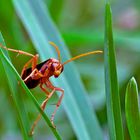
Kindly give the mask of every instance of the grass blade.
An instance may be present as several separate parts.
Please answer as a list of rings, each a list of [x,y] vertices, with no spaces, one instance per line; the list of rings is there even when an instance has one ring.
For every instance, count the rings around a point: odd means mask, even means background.
[[[139,110],[138,95],[137,82],[136,84],[135,78],[132,78],[129,82],[127,86],[126,92],[125,103],[125,107],[126,119],[129,132],[131,139],[132,140],[139,140],[140,138],[140,115]]]
[[[15,93],[17,86],[18,81],[20,81],[20,83],[25,90],[30,99],[33,101],[36,107],[42,115],[45,120],[45,122],[49,125],[51,130],[58,140],[61,140],[61,138],[58,133],[56,129],[53,128],[51,123],[49,119],[46,115],[42,110],[43,109],[41,109],[39,104],[35,98],[26,86],[22,80],[12,64],[11,63],[7,57],[3,52],[1,48],[0,49],[0,57],[2,61],[8,78],[12,93],[14,102],[15,103],[18,114],[18,118],[20,122],[21,128],[23,135],[23,136],[25,140],[31,139],[33,138],[28,136],[30,128],[25,126],[24,124],[26,124],[27,120],[25,120],[22,114],[24,114],[21,109],[22,108],[19,108],[20,103],[16,97]],[[1,43],[4,45],[2,35],[0,34]],[[11,82],[12,81],[14,82]]]
[[[7,77],[9,85],[10,85],[10,89],[12,94],[13,103],[14,103],[18,118],[19,123],[21,128],[21,130],[23,137],[26,140],[31,139],[33,139],[28,136],[29,124],[26,124],[30,121],[28,119],[23,116],[26,114],[27,114],[23,108],[24,107],[20,105],[22,104],[23,105],[22,99],[21,101],[18,97],[17,86],[17,80],[15,76],[14,77],[13,73],[6,62],[9,61],[7,57],[6,59],[6,55],[5,57],[0,47],[0,58],[4,67]],[[4,45],[5,45],[4,40],[0,32],[0,43]],[[14,82],[11,82],[12,81]]]
[[[86,95],[85,94],[85,90],[82,85],[79,76],[79,74],[72,63],[69,63],[65,68],[65,70],[61,77],[56,80],[54,78],[53,82],[54,84],[64,88],[66,93],[63,102],[63,104],[74,129],[75,132],[78,138],[79,139],[84,140],[88,140],[93,139],[102,140],[102,133],[96,117],[94,112],[92,110]],[[50,18],[47,10],[44,6],[44,5],[43,1],[37,0],[29,0],[31,1],[23,0],[19,1],[17,0],[13,0],[16,9],[31,38],[42,60],[45,60],[47,56],[48,58],[57,56],[54,52],[53,48],[48,44],[48,40],[50,40],[54,42],[59,46],[60,46],[60,50],[62,55],[62,60],[66,60],[71,57],[70,56],[69,54],[66,46],[61,38],[59,33]],[[27,10],[22,10],[25,9]]]
[[[105,19],[105,44],[104,48],[105,66],[105,75],[106,93],[107,111],[108,123],[109,127],[110,139],[113,140],[122,140],[124,139],[123,132],[121,115],[120,98],[119,96],[118,85],[117,75],[116,66],[115,52],[113,44],[113,39],[112,26],[111,11],[110,6],[107,2],[106,6]]]

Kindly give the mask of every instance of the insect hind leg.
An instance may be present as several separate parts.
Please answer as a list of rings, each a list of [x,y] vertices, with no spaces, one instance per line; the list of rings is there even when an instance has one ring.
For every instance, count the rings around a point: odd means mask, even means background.
[[[31,56],[32,57],[24,66],[21,73],[21,77],[22,77],[26,69],[31,62],[32,65],[32,72],[34,70],[37,64],[38,59],[39,55],[38,54],[34,55],[30,53],[20,50],[19,50],[8,48],[7,47],[2,45],[1,43],[0,46],[0,47],[6,50],[13,52],[18,53],[17,55],[22,54],[27,56]]]
[[[8,48],[7,47],[2,45],[1,43],[0,46],[0,47],[4,49],[12,52],[16,52],[16,53],[25,55],[29,56],[34,57],[34,55],[24,51],[20,50],[19,50]]]
[[[34,57],[32,58],[24,65],[21,73],[21,77],[22,77],[28,66],[31,64],[32,70],[33,71],[36,67],[39,55],[37,54],[32,56]]]

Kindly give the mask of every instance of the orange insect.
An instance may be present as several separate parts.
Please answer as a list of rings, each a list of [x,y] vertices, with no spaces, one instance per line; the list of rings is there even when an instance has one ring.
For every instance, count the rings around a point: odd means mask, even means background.
[[[54,58],[51,58],[39,64],[37,64],[38,59],[39,55],[38,54],[34,55],[31,54],[20,50],[17,50],[5,47],[0,44],[0,48],[1,47],[9,51],[16,52],[16,53],[25,55],[33,57],[24,65],[24,66],[21,73],[21,77],[25,83],[28,88],[30,89],[34,88],[39,85],[43,92],[44,91],[46,95],[46,98],[41,105],[42,110],[44,110],[47,103],[50,98],[51,98],[55,91],[59,91],[62,93],[56,105],[56,107],[51,117],[51,122],[53,127],[55,128],[55,126],[53,121],[57,110],[61,103],[62,99],[64,95],[64,90],[58,87],[53,86],[49,79],[52,75],[53,76],[56,78],[62,73],[64,69],[64,65],[72,61],[85,56],[93,54],[98,54],[103,52],[99,50],[95,51],[93,51],[81,54],[70,59],[62,63],[60,60],[60,52],[58,47],[53,42],[49,42],[56,50],[58,56],[58,60]],[[39,114],[33,124],[31,128],[30,135],[33,135],[34,129],[41,117],[41,114]],[[28,67],[30,63],[32,67],[28,68]],[[50,92],[46,89],[51,89],[52,91]],[[46,87],[43,87],[44,86]]]

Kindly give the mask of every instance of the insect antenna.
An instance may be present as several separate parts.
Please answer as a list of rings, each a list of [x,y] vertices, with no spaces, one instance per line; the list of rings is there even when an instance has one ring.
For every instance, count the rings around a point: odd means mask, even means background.
[[[55,48],[57,53],[59,62],[61,62],[60,50],[59,49],[57,45],[53,42],[49,42],[49,44]]]
[[[70,62],[80,58],[83,57],[93,54],[98,54],[103,53],[103,51],[97,50],[98,51],[93,51],[81,54],[74,57],[64,62],[62,65],[64,65]]]

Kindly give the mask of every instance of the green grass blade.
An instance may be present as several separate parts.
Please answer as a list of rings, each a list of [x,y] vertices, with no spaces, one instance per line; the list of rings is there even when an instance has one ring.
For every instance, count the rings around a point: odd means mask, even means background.
[[[28,123],[26,122],[28,121],[24,119],[23,116],[24,113],[22,111],[20,107],[19,109],[19,105],[21,101],[21,99],[19,103],[18,100],[16,97],[15,92],[17,87],[18,81],[19,81],[21,85],[24,89],[29,97],[34,103],[36,107],[42,115],[45,120],[45,121],[50,127],[50,128],[55,136],[57,138],[55,139],[61,140],[61,138],[56,129],[54,129],[49,119],[46,114],[41,110],[43,109],[41,109],[39,104],[35,98],[24,83],[20,77],[16,70],[7,57],[3,52],[1,48],[0,49],[0,58],[3,63],[5,70],[6,73],[8,78],[10,87],[12,92],[14,103],[15,103],[18,114],[18,118],[21,126],[21,131],[22,129],[23,136],[25,140],[31,139],[33,138],[28,136],[29,132],[30,129],[28,124],[28,129],[24,124]],[[3,39],[1,33],[0,35],[1,43],[4,45],[2,41]]]
[[[0,47],[0,58],[4,67],[7,77],[9,85],[10,85],[10,89],[12,94],[13,103],[14,103],[18,118],[18,121],[20,125],[21,129],[22,135],[25,140],[32,139],[32,138],[28,136],[29,124],[28,125],[29,120],[26,118],[25,117],[25,113],[27,116],[27,114],[23,108],[24,107],[20,105],[22,104],[23,106],[23,102],[21,98],[20,100],[18,97],[17,86],[17,80],[15,76],[14,77],[13,73],[9,67],[7,63],[7,61],[9,62],[8,58],[6,58],[6,55],[5,57]],[[4,45],[5,45],[3,37],[2,36],[0,32],[0,43]]]
[[[127,86],[125,100],[125,111],[127,124],[129,132],[131,139],[132,140],[139,140],[140,138],[140,114],[139,110],[138,95],[137,82],[136,84],[135,78],[132,78],[129,82]]]
[[[118,84],[116,67],[115,50],[114,51],[113,40],[112,25],[112,21],[110,5],[107,2],[106,6],[105,17],[105,44],[104,48],[105,66],[105,75],[106,93],[107,113],[109,130],[111,140],[123,140],[124,138],[123,133],[122,122],[121,113],[120,100],[118,88]]]
[[[96,117],[94,112],[93,112],[86,95],[84,94],[86,93],[84,88],[80,81],[79,74],[72,63],[71,63],[66,66],[64,71],[62,75],[57,79],[53,79],[54,84],[64,88],[66,95],[65,93],[64,99],[62,103],[63,104],[76,134],[78,138],[79,139],[84,140],[88,140],[93,139],[102,140],[102,133]],[[59,33],[50,18],[47,10],[44,6],[44,5],[43,1],[37,0],[29,0],[31,1],[24,0],[18,1],[20,0],[13,0],[16,9],[31,38],[42,60],[45,60],[46,58],[55,57],[56,55],[53,48],[48,44],[48,40],[51,41],[55,42],[60,48],[63,62],[64,61],[70,58],[70,56],[66,46],[61,38]],[[27,10],[22,10],[25,9]]]

